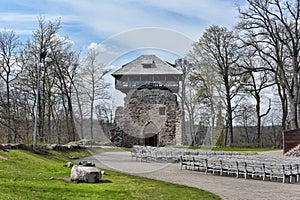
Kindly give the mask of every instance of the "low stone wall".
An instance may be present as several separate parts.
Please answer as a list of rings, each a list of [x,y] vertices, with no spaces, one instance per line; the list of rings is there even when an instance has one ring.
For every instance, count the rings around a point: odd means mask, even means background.
[[[19,144],[20,143],[16,144],[0,144],[0,150],[16,149],[20,149],[27,150],[32,149],[32,145],[28,146],[30,145],[23,144]]]
[[[81,149],[85,149],[86,147],[82,145],[69,145],[51,144],[46,144],[38,147],[39,149],[54,150],[68,150]],[[0,150],[20,149],[25,150],[31,150],[33,149],[33,145],[29,145],[23,144],[17,143],[19,144],[0,144]]]

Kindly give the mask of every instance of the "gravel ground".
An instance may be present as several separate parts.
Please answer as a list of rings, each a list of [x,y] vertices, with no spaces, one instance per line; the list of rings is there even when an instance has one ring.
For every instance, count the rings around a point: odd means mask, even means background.
[[[109,169],[125,173],[168,182],[199,188],[216,194],[225,200],[259,200],[257,199],[266,200],[284,200],[282,199],[296,200],[300,200],[300,183],[293,184],[270,181],[254,180],[239,178],[221,176],[208,174],[206,175],[202,172],[187,170],[180,170],[180,163],[174,163],[170,164],[153,162],[141,162],[131,158],[130,152],[108,152],[106,153],[98,154],[88,158],[83,159],[85,160],[89,160],[96,163],[97,166],[103,169]],[[277,152],[277,155],[282,155],[282,152]]]

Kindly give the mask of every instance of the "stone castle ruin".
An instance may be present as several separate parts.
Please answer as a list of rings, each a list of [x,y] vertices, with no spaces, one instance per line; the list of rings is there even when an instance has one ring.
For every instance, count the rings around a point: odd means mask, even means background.
[[[153,146],[180,145],[182,140],[181,135],[181,111],[178,103],[176,94],[179,90],[179,82],[181,79],[181,73],[171,65],[154,55],[143,55],[124,65],[118,70],[111,75],[115,78],[115,88],[126,94],[124,101],[124,107],[117,107],[115,115],[115,127],[111,132],[111,139],[119,146],[124,146],[129,147],[136,144],[140,145]]]

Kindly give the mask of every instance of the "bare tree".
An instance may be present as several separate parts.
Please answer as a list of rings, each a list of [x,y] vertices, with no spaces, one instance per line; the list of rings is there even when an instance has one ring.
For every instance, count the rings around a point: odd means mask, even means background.
[[[233,111],[235,106],[232,103],[233,99],[237,96],[240,86],[239,82],[240,76],[236,76],[237,71],[236,64],[239,58],[239,53],[238,49],[237,38],[235,34],[227,29],[216,26],[212,26],[206,30],[200,40],[194,44],[192,52],[195,59],[202,60],[201,63],[206,63],[206,66],[213,68],[217,75],[216,80],[219,84],[217,92],[224,98],[224,103],[226,106],[226,132],[224,141],[227,146],[227,139],[229,134],[230,139],[230,143],[233,143]]]
[[[272,79],[271,74],[270,76],[270,71],[261,69],[265,64],[263,60],[259,56],[255,54],[255,50],[251,51],[250,49],[244,48],[244,55],[241,60],[243,66],[242,67],[245,71],[241,73],[246,73],[247,78],[243,85],[243,91],[248,93],[254,98],[255,102],[255,108],[257,123],[256,127],[257,129],[257,147],[262,147],[261,130],[262,122],[262,118],[266,116],[270,112],[271,108],[271,99],[269,99],[269,104],[267,109],[263,114],[261,109],[262,99],[262,92],[274,85],[276,83]]]
[[[83,92],[89,99],[77,98],[81,105],[86,103],[90,103],[89,109],[89,114],[91,122],[91,135],[93,135],[93,121],[94,107],[108,98],[108,94],[106,90],[110,84],[105,83],[103,78],[110,70],[101,65],[97,58],[99,52],[90,50],[84,64],[80,66],[81,68],[81,73],[79,73],[78,54],[72,50],[72,43],[68,38],[59,36],[61,25],[60,20],[46,22],[43,17],[39,17],[37,30],[33,32],[33,36],[19,50],[19,44],[18,39],[14,32],[4,31],[0,33],[0,130],[7,132],[7,142],[25,142],[29,144],[36,138],[31,136],[36,135],[39,142],[54,142],[63,143],[78,139],[74,121],[75,112],[73,106],[74,93],[79,97]],[[82,83],[82,88],[78,87],[78,82],[79,78]],[[36,134],[32,134],[35,126]],[[84,115],[84,105],[81,114]],[[7,130],[2,130],[5,126]]]
[[[216,108],[217,104],[220,100],[217,93],[217,85],[216,76],[218,76],[212,67],[206,65],[205,61],[203,62],[198,60],[198,54],[195,52],[189,54],[192,64],[193,62],[193,71],[190,77],[191,85],[195,88],[196,92],[194,99],[194,103],[198,104],[199,108],[199,112],[200,118],[201,123],[209,126],[208,132],[210,135],[209,140],[210,140],[209,144],[214,146],[215,142],[214,140],[215,136],[215,126],[217,118]]]
[[[191,82],[190,78],[193,68],[192,64],[189,62],[187,58],[180,58],[175,61],[176,68],[183,73],[182,74],[181,91],[178,95],[180,99],[181,103],[182,115],[182,131],[184,138],[184,142],[188,142],[187,134],[189,134],[192,140],[190,145],[196,145],[195,141],[196,133],[194,129],[195,122],[197,113],[197,104],[195,100],[196,96],[196,92],[193,88],[192,82]]]
[[[74,81],[74,93],[76,101],[76,109],[75,111],[76,115],[75,119],[78,124],[79,122],[79,130],[80,134],[79,134],[81,139],[84,139],[84,120],[88,113],[87,111],[86,113],[87,108],[86,110],[87,105],[84,103],[86,100],[88,98],[84,88],[84,84],[82,81],[82,76],[84,76],[85,75],[81,74],[80,69],[79,72]]]
[[[7,135],[7,142],[16,142],[17,136],[17,130],[13,128],[13,124],[14,118],[12,107],[13,99],[11,94],[13,89],[13,83],[18,77],[19,72],[21,71],[21,67],[17,65],[18,52],[20,49],[20,43],[16,34],[12,31],[4,31],[6,30],[0,32],[0,80],[4,82],[4,87],[0,89],[1,96],[0,98],[1,106],[1,110],[0,123],[6,127]],[[14,138],[12,135],[14,132]]]
[[[247,144],[250,145],[255,142],[252,139],[251,134],[252,136],[251,127],[254,127],[257,123],[256,124],[255,114],[255,110],[254,106],[250,104],[248,102],[246,103],[242,103],[236,111],[236,118],[235,120],[237,124],[237,127],[241,125],[242,131],[241,137],[245,137]],[[246,135],[243,135],[244,134]]]
[[[90,130],[91,140],[95,139],[94,138],[93,127],[94,129],[94,122],[95,118],[94,116],[96,104],[102,101],[104,101],[110,98],[109,94],[107,90],[110,85],[104,81],[104,76],[110,72],[110,68],[104,66],[97,60],[97,56],[98,56],[100,52],[98,51],[96,47],[90,47],[88,51],[87,56],[83,63],[82,62],[81,71],[81,78],[83,85],[83,89],[86,96],[88,97],[87,102],[89,102],[89,112],[90,126]]]
[[[50,22],[45,22],[44,18],[40,17],[38,23],[38,29],[34,31],[32,40],[27,41],[21,56],[21,62],[24,68],[19,79],[20,90],[27,90],[29,94],[27,97],[28,105],[31,105],[32,109],[29,113],[31,114],[31,119],[37,117],[38,121],[37,126],[37,137],[40,142],[54,142],[63,143],[77,139],[76,138],[76,131],[74,121],[74,115],[72,105],[72,94],[73,82],[77,69],[77,55],[73,52],[71,47],[72,43],[67,38],[59,36],[60,26],[60,21]],[[34,111],[36,104],[38,109]]]
[[[266,137],[265,137],[267,141],[264,142],[267,143],[267,142],[274,147],[278,148],[282,148],[282,129],[280,125],[280,115],[277,109],[273,109],[273,107],[271,113],[267,116],[266,116],[265,120],[269,125],[270,123],[270,128],[271,130],[268,136]]]
[[[63,105],[66,125],[66,130],[68,137],[68,141],[74,141],[78,139],[77,132],[75,126],[75,118],[73,110],[73,103],[72,99],[73,95],[73,88],[75,88],[75,79],[77,75],[78,59],[78,55],[72,49],[71,42],[66,38],[60,37],[55,39],[54,44],[52,45],[50,50],[51,54],[50,54],[52,62],[53,67],[54,67],[52,71],[55,75],[55,80],[54,85],[59,89],[61,97],[62,105]]]
[[[37,116],[38,121],[37,126],[37,134],[40,142],[47,142],[47,137],[51,134],[50,130],[45,127],[50,124],[51,120],[52,113],[49,113],[52,109],[54,103],[51,97],[54,96],[53,90],[53,85],[55,77],[53,73],[53,69],[51,63],[46,63],[46,56],[49,56],[49,51],[51,47],[55,42],[55,38],[61,27],[61,21],[51,22],[45,22],[44,18],[40,17],[38,21],[38,29],[33,32],[33,36],[32,40],[28,42],[26,51],[27,59],[31,61],[27,64],[31,65],[29,67],[34,72],[36,79],[33,79],[33,88],[37,87],[35,90],[34,99],[38,101],[34,103],[37,104]],[[32,69],[33,65],[36,69]],[[38,66],[41,65],[41,67]]]
[[[110,129],[111,130],[113,126],[113,109],[111,104],[109,103],[102,103],[104,104],[97,105],[96,108],[96,113],[99,124],[107,139],[110,139],[111,137]]]
[[[291,128],[299,128],[298,110],[299,102],[300,76],[299,78],[300,37],[299,27],[300,17],[300,2],[297,0],[248,0],[249,6],[247,9],[240,9],[240,15],[241,21],[238,26],[239,30],[244,30],[246,36],[244,42],[245,44],[250,45],[255,48],[268,65],[268,70],[272,71],[275,75],[274,76],[280,85],[280,92],[278,93],[282,96],[283,119],[285,119],[285,111],[286,107],[285,94],[287,94],[289,106],[289,115],[291,119]]]

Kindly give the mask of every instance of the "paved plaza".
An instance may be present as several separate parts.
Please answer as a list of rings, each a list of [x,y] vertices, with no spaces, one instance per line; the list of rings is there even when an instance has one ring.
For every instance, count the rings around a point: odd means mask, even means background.
[[[144,177],[169,182],[199,188],[216,194],[225,200],[251,200],[256,199],[267,200],[265,199],[280,200],[286,199],[293,200],[300,200],[300,183],[293,184],[270,181],[254,180],[230,177],[208,174],[206,175],[202,172],[187,170],[180,170],[180,163],[141,162],[131,158],[130,152],[108,152],[106,153],[98,154],[85,159],[96,163],[97,166],[102,169],[109,169],[120,172]]]

